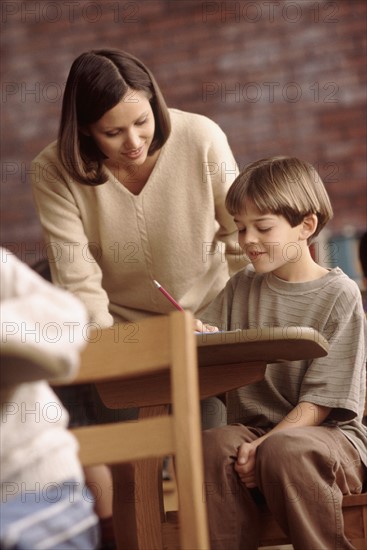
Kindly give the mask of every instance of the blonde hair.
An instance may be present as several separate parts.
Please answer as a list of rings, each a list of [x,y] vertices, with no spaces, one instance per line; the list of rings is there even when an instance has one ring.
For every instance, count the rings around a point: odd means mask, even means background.
[[[294,227],[302,222],[305,216],[315,214],[318,219],[318,226],[311,239],[316,237],[329,220],[333,217],[333,212],[329,197],[320,176],[311,164],[294,157],[277,156],[265,159],[261,159],[248,165],[233,182],[227,194],[226,201],[226,207],[230,214],[234,215],[239,214],[246,208],[246,200],[251,200],[262,214],[269,213],[281,215]]]

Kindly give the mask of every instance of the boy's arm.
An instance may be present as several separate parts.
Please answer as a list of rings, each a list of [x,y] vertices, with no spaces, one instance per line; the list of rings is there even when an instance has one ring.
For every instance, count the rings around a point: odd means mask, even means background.
[[[194,319],[194,331],[197,332],[201,333],[204,332],[218,332],[218,327],[212,325],[206,324],[205,324],[201,321],[198,319]]]
[[[238,449],[237,460],[234,467],[241,480],[248,488],[252,488],[256,487],[255,471],[256,453],[256,449],[262,442],[273,434],[277,432],[289,429],[312,426],[318,426],[326,419],[330,412],[331,408],[318,405],[308,402],[301,402],[293,409],[271,430],[253,442],[249,443],[243,443]]]

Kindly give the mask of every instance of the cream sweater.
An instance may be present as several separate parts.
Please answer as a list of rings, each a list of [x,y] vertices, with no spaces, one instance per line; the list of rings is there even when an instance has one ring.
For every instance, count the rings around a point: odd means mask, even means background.
[[[238,249],[236,228],[224,205],[225,195],[238,170],[225,135],[215,123],[203,116],[171,109],[172,132],[161,152],[151,176],[139,195],[134,195],[109,173],[109,180],[104,184],[92,187],[72,181],[58,159],[55,142],[43,150],[33,162],[33,191],[45,238],[54,283],[73,292],[85,303],[92,321],[103,327],[110,326],[114,320],[134,321],[146,316],[170,312],[173,307],[152,283],[155,278],[185,308],[197,313],[204,309],[224,286],[229,276],[229,269],[234,272],[243,267],[243,256],[236,253]]]
[[[338,268],[333,269],[318,280],[300,283],[289,283],[278,278],[271,273],[257,275],[251,265],[231,278],[223,291],[204,313],[202,318],[207,322],[228,330],[255,328],[260,332],[271,334],[271,326],[284,327],[285,332],[288,326],[303,326],[315,328],[329,341],[329,351],[327,356],[309,361],[298,361],[268,365],[264,380],[229,393],[227,403],[228,421],[270,429],[275,425],[301,401],[309,402],[334,409],[326,421],[336,424],[358,449],[363,462],[367,467],[367,428],[362,423],[366,383],[366,323],[359,287]]]
[[[45,380],[64,380],[75,374],[79,364],[79,353],[85,342],[84,338],[87,321],[85,309],[76,298],[48,283],[4,248],[0,248],[1,296],[0,308],[1,320],[1,378],[0,401],[1,410],[0,429],[1,491],[3,502],[21,492],[24,496],[29,491],[34,495],[46,490],[48,484],[59,484],[72,479],[77,483],[85,483],[77,455],[77,443],[68,430],[68,414]]]

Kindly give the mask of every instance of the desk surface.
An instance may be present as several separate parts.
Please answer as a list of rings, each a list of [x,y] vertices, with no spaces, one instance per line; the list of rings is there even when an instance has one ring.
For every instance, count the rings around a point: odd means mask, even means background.
[[[266,327],[211,333],[197,334],[197,338],[199,367],[204,366],[223,364],[246,363],[246,361],[263,361],[267,363],[278,362],[284,360],[293,361],[306,358],[310,359],[327,355],[328,344],[325,338],[312,328],[288,326],[289,327]]]
[[[328,343],[317,331],[308,327],[295,327],[274,327],[223,332],[196,334],[199,368],[216,365],[241,364],[257,362],[270,363],[286,360],[310,359],[327,355]],[[168,358],[163,351],[152,363],[149,351],[152,345],[159,351],[161,347],[159,337],[155,336],[153,341],[149,331],[145,331],[145,325],[143,321],[139,323],[139,331],[135,334],[117,334],[110,329],[104,330],[94,341],[89,343],[81,355],[81,364],[79,372],[73,384],[77,383],[96,382],[100,376],[100,366],[104,365],[103,374],[104,378],[112,380],[119,378],[140,377],[136,369],[137,358],[144,362],[145,356],[151,374],[158,373],[161,369],[162,365],[167,363]],[[167,318],[163,317],[158,321],[162,323],[162,331],[167,329],[165,322]]]
[[[266,365],[284,360],[293,361],[301,359],[310,359],[327,355],[328,343],[317,331],[307,327],[271,327],[271,328],[199,334],[196,335],[198,356],[199,386],[201,399],[261,380],[264,376]],[[78,377],[71,383],[95,382],[98,386],[98,390],[105,405],[111,408],[125,408],[158,405],[170,402],[170,385],[168,373],[162,373],[162,365],[167,359],[163,354],[154,365],[147,357],[149,365],[149,374],[142,376],[133,370],[137,355],[141,359],[150,336],[144,332],[144,326],[142,322],[142,329],[136,342],[114,339],[111,332],[106,332],[100,341],[88,345],[82,356],[82,364]],[[105,365],[103,375],[106,381],[98,383],[100,364]],[[159,350],[159,340],[153,343]]]

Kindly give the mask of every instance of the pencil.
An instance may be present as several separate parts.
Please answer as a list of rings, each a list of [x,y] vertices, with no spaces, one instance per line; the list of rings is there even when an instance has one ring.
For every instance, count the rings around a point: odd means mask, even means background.
[[[174,306],[177,310],[184,311],[184,310],[174,299],[156,280],[153,280],[154,283],[158,289]]]

